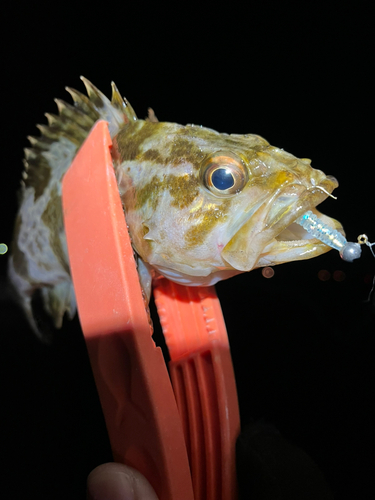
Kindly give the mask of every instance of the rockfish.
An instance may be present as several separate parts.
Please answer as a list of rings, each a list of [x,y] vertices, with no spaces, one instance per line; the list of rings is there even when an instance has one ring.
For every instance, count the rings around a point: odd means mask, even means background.
[[[59,115],[46,114],[48,125],[37,125],[42,135],[28,138],[31,144],[25,151],[25,155],[20,207],[16,221],[11,255],[9,261],[9,276],[17,291],[30,322],[37,332],[38,327],[33,316],[33,297],[38,293],[48,314],[52,317],[56,327],[60,327],[65,313],[71,318],[76,310],[74,291],[70,274],[61,202],[61,183],[64,175],[95,122],[100,119],[107,120],[113,144],[111,152],[119,190],[144,292],[149,295],[152,277],[162,275],[176,282],[190,286],[213,285],[218,281],[255,268],[314,257],[328,251],[330,247],[310,235],[294,221],[308,210],[312,210],[325,223],[341,231],[340,223],[317,212],[316,208],[338,185],[336,179],[312,168],[308,159],[300,159],[270,144],[260,136],[252,134],[243,135],[220,133],[201,126],[159,122],[151,109],[146,120],[138,119],[130,104],[122,97],[113,82],[111,101],[83,77],[88,96],[68,87],[75,105],[56,99]]]

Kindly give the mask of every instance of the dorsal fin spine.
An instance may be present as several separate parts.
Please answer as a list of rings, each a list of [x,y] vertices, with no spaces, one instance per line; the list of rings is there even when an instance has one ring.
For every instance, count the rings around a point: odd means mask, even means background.
[[[67,103],[61,99],[54,99],[58,109],[58,114],[46,113],[48,124],[38,124],[37,127],[41,133],[40,137],[29,136],[31,147],[25,149],[25,169],[29,172],[25,180],[25,188],[33,186],[37,197],[41,195],[41,190],[35,185],[36,181],[47,172],[48,165],[53,172],[55,165],[53,158],[56,153],[64,158],[65,170],[69,167],[75,153],[84,141],[95,122],[99,119],[105,119],[108,123],[111,136],[116,135],[121,127],[130,121],[136,120],[137,118],[130,104],[122,97],[114,83],[112,81],[112,102],[86,78],[81,77],[89,96],[67,86],[66,88],[73,100],[74,105]],[[49,154],[53,150],[53,155]]]

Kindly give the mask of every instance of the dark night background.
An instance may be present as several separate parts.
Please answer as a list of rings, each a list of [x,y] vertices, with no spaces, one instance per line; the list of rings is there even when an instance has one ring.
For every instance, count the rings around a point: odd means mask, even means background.
[[[233,3],[204,12],[192,4],[159,4],[150,9],[145,2],[137,8],[115,3],[84,7],[83,1],[77,5],[32,3],[27,7],[3,7],[2,15],[1,49],[2,55],[2,141],[0,242],[9,244],[17,205],[16,193],[21,175],[23,150],[28,144],[25,136],[38,134],[34,124],[47,122],[42,113],[56,111],[53,97],[71,100],[63,88],[67,85],[84,91],[78,75],[84,75],[109,96],[112,79],[142,119],[151,105],[161,121],[201,124],[227,133],[256,133],[297,156],[312,158],[312,165],[338,178],[337,201],[330,199],[323,203],[322,211],[342,222],[351,241],[365,231],[374,242],[373,203],[374,184],[373,131],[374,101],[373,93],[374,47],[372,1],[351,3],[300,3],[300,8],[289,8],[286,2],[246,2],[240,9]],[[374,395],[375,356],[374,301],[366,303],[375,271],[375,261],[366,247],[362,259],[351,264],[341,261],[336,250],[312,260],[278,266],[272,279],[264,279],[259,269],[217,285],[231,343],[243,427],[259,420],[273,425],[290,442],[304,450],[321,469],[336,499],[374,498]],[[2,469],[1,489],[5,498],[84,499],[86,474],[98,464],[111,459],[84,345],[77,322],[65,326],[50,345],[41,345],[30,332],[17,306],[12,303],[2,280],[0,333]],[[6,276],[6,256],[0,256],[1,276]],[[317,279],[320,270],[326,270],[327,281]]]

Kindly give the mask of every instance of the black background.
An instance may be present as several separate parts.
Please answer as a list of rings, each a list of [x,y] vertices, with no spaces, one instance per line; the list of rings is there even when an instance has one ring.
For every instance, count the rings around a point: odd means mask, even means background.
[[[142,119],[151,105],[161,121],[201,124],[227,133],[256,133],[297,156],[312,158],[313,166],[339,178],[338,201],[328,199],[321,211],[342,221],[350,241],[365,231],[374,242],[373,205],[374,179],[373,127],[374,105],[373,91],[374,51],[372,2],[351,3],[299,3],[246,2],[240,9],[235,3],[213,5],[209,11],[192,4],[156,4],[151,8],[145,1],[136,7],[108,2],[100,5],[31,3],[26,7],[4,7],[2,13],[2,65],[1,88],[2,128],[0,241],[9,244],[17,205],[16,195],[22,170],[22,149],[28,145],[26,136],[38,134],[34,123],[45,123],[44,111],[56,112],[53,97],[71,99],[64,89],[66,85],[83,90],[79,77],[82,73],[108,96],[112,79]],[[374,467],[374,302],[365,303],[375,270],[375,261],[366,247],[362,259],[352,264],[342,262],[335,251],[312,260],[278,266],[272,279],[264,279],[259,269],[217,285],[231,342],[243,426],[259,418],[274,425],[284,437],[305,450],[321,468],[336,498],[372,498]],[[1,282],[1,403],[3,446],[4,498],[83,499],[87,473],[97,464],[111,459],[105,430],[78,324],[66,325],[50,345],[42,345],[33,336]],[[318,279],[319,270],[328,270],[331,278],[324,282]],[[346,279],[338,281],[333,278],[334,271],[343,271]],[[4,277],[7,256],[0,256],[1,272]]]

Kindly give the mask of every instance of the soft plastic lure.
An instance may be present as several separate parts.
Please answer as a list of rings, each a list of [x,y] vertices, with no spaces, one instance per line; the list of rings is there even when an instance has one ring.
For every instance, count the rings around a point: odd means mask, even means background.
[[[375,243],[369,243],[367,235],[363,234],[358,237],[358,243],[352,242],[348,242],[344,236],[338,231],[333,229],[316,216],[313,212],[309,210],[303,215],[295,221],[297,223],[303,227],[307,232],[324,243],[339,251],[341,258],[345,261],[351,262],[356,259],[360,258],[362,252],[361,245],[365,244],[370,247],[370,250],[375,258],[375,255],[372,247]]]

